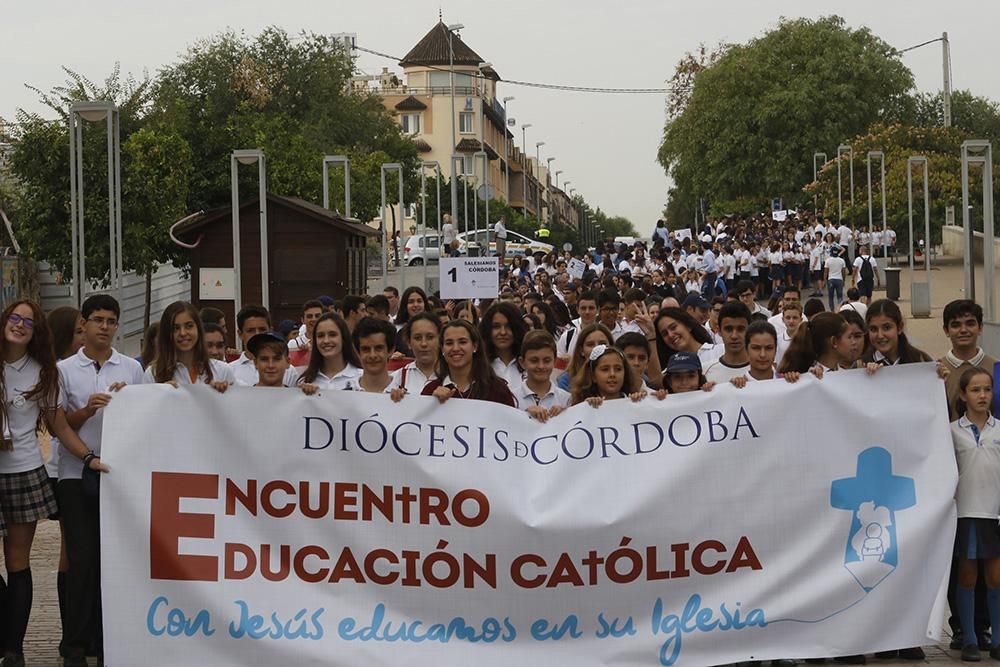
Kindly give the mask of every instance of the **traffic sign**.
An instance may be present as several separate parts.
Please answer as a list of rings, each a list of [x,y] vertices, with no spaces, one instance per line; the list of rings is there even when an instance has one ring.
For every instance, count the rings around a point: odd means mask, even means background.
[[[496,257],[461,257],[457,258],[441,258],[440,263],[440,290],[442,299],[492,299],[497,297],[499,290],[499,263]]]

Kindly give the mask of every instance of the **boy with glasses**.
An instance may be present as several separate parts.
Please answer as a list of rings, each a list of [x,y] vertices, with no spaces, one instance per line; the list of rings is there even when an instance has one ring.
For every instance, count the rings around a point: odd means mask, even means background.
[[[100,530],[99,499],[96,482],[90,471],[91,461],[65,455],[60,457],[57,496],[63,520],[66,547],[70,565],[67,575],[66,625],[64,632],[66,655],[64,664],[68,667],[85,667],[87,648],[97,645],[99,655],[103,653],[102,645],[100,574]],[[112,347],[120,315],[120,305],[109,295],[97,294],[87,298],[82,305],[81,314],[84,319],[84,344],[77,354],[58,363],[62,398],[69,423],[91,450],[84,459],[99,458],[101,447],[104,409],[110,402],[114,393],[127,384],[143,384],[143,369],[137,361],[120,353]]]

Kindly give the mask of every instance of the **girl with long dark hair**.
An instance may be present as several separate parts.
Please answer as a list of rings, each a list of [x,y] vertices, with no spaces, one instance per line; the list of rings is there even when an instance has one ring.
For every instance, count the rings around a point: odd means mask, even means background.
[[[56,499],[43,463],[37,433],[43,423],[71,454],[84,460],[86,466],[96,471],[107,470],[72,429],[60,404],[60,384],[52,338],[44,313],[39,305],[29,300],[19,300],[6,307],[1,316],[0,353],[3,357],[3,369],[0,375],[0,422],[3,426],[0,444],[0,531],[3,541],[7,582],[0,581],[0,589],[5,595],[5,612],[0,630],[6,636],[4,664],[24,665],[23,643],[31,612],[33,591],[30,557],[37,521],[56,513]]]
[[[910,344],[904,332],[904,321],[901,311],[896,303],[886,298],[870,304],[866,314],[866,323],[871,347],[862,359],[872,369],[872,365],[889,366],[900,364],[925,362],[933,360],[928,354]]]
[[[184,301],[176,301],[167,306],[161,317],[157,338],[157,350],[156,359],[146,370],[147,382],[169,383],[175,386],[196,384],[201,382],[210,386],[223,393],[235,380],[232,370],[226,363],[209,357],[204,342],[204,332],[200,315],[193,305]]]
[[[713,352],[714,342],[709,331],[685,310],[679,307],[668,307],[660,310],[654,321],[654,329],[656,333],[658,357],[662,363],[675,353],[681,351],[691,352],[698,355],[701,360],[703,367],[716,356]]]
[[[351,334],[345,320],[338,313],[326,312],[318,319],[313,331],[313,343],[308,363],[297,381],[301,386],[313,385],[322,390],[336,390],[343,389],[361,374],[360,361],[352,342]]]
[[[412,317],[402,332],[413,354],[414,360],[403,367],[395,371],[393,376],[396,385],[404,389],[406,393],[419,394],[430,380],[436,377],[440,352],[440,341],[441,325],[437,317],[432,312],[424,311]]]
[[[68,306],[63,306],[55,309],[49,313],[47,320],[51,334],[56,361],[74,356],[84,344],[84,320],[78,309]],[[65,626],[66,610],[66,576],[69,566],[69,561],[66,549],[63,525],[58,512],[49,516],[50,520],[59,521],[60,535],[60,553],[57,572],[57,593],[61,624],[60,628]],[[59,475],[59,460],[61,446],[57,437],[52,436],[50,440],[50,457],[46,465],[46,471],[49,476],[50,485],[55,493]],[[60,655],[64,652],[64,644],[60,641]]]
[[[515,386],[521,382],[522,370],[518,363],[521,345],[527,329],[520,311],[508,302],[497,302],[490,306],[485,312],[479,325],[480,335],[484,343],[486,356],[497,376],[505,380],[509,386]]]
[[[443,403],[450,398],[484,400],[516,407],[516,401],[507,386],[494,372],[487,358],[483,342],[476,327],[463,320],[452,320],[443,327],[441,335],[442,344],[439,362],[439,376],[427,383],[421,394],[434,396]]]

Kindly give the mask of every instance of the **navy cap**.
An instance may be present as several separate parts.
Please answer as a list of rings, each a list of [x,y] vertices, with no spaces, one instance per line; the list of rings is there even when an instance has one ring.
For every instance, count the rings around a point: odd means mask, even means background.
[[[324,308],[328,308],[332,306],[335,302],[333,298],[327,295],[323,295],[317,298],[323,304]]]
[[[701,372],[702,372],[702,366],[699,357],[694,353],[686,351],[679,351],[669,358],[665,373]]]
[[[287,338],[288,334],[299,329],[299,324],[294,321],[289,319],[285,319],[280,322],[277,328],[277,333],[281,334]]]
[[[265,343],[276,342],[281,343],[287,349],[287,341],[281,334],[277,332],[270,331],[256,334],[247,341],[246,348],[251,354],[256,355],[257,351],[261,345]]]
[[[682,305],[684,308],[693,307],[701,309],[711,309],[711,304],[698,292],[690,292],[685,298]]]

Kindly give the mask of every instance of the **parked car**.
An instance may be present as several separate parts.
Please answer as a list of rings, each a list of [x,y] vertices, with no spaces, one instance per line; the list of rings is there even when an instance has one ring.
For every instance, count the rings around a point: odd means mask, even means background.
[[[516,232],[508,230],[505,254],[506,258],[520,257],[533,254],[540,251],[548,254],[554,249],[553,245],[528,238]],[[488,247],[489,254],[493,255],[496,251],[496,246],[492,239],[492,232],[484,229],[476,231],[463,232],[457,235],[459,242],[459,250],[465,255],[468,245],[475,243],[480,249]]]
[[[403,260],[407,266],[420,266],[426,262],[437,263],[441,254],[441,243],[439,235],[435,232],[428,232],[415,234],[408,237],[404,249]]]

